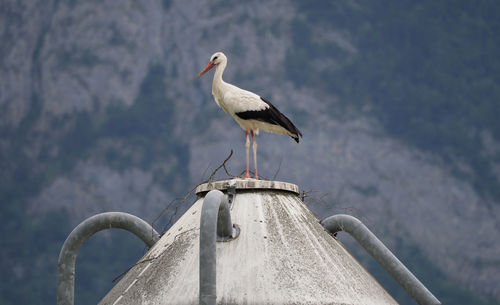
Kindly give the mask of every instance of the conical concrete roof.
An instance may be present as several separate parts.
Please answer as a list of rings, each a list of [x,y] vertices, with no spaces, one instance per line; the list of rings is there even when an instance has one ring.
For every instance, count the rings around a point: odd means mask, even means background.
[[[398,304],[342,245],[339,241],[328,234],[298,196],[298,187],[288,183],[240,179],[236,181],[236,196],[231,208],[232,221],[241,229],[239,236],[230,242],[217,242],[217,304]],[[200,215],[204,194],[212,188],[226,190],[230,181],[221,181],[197,187],[200,197],[193,205],[103,299],[99,304],[119,305],[154,304],[198,304],[199,286],[199,235]]]

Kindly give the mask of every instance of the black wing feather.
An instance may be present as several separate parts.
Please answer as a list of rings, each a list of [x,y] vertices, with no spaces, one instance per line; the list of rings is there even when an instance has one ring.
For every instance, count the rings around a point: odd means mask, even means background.
[[[292,137],[298,144],[299,140],[299,136],[303,136],[296,126],[283,114],[273,105],[265,99],[261,97],[262,101],[269,105],[269,108],[263,110],[239,112],[235,114],[242,119],[251,120],[251,119],[269,123],[272,124],[281,126],[294,135],[296,137]]]

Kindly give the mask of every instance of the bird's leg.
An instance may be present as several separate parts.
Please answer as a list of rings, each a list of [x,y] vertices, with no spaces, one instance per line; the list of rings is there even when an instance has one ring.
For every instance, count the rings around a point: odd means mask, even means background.
[[[246,130],[245,129],[246,145],[245,143],[246,151],[246,175],[242,178],[250,178],[249,171],[249,151],[250,143],[248,135],[248,131]]]
[[[254,134],[253,130],[251,130],[251,134],[253,142],[253,153],[255,169],[255,179],[260,179],[258,178],[257,161],[257,143]]]

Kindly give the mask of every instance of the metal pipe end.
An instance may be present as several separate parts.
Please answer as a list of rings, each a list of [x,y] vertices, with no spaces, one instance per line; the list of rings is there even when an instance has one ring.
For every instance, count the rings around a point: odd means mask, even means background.
[[[220,236],[218,235],[216,239],[217,242],[227,242],[237,239],[240,234],[241,229],[240,228],[238,225],[233,223],[232,229],[232,233],[228,236]]]

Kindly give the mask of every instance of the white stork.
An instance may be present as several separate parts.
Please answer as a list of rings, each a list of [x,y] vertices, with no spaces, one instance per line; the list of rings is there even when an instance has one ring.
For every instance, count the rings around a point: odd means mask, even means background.
[[[212,87],[212,93],[218,106],[233,117],[245,132],[246,142],[246,176],[243,178],[250,178],[249,171],[249,151],[250,143],[248,133],[250,132],[253,142],[253,153],[255,168],[255,179],[258,179],[257,162],[257,145],[254,134],[258,134],[259,129],[268,132],[290,135],[297,143],[302,134],[287,117],[268,101],[261,97],[249,91],[244,90],[223,81],[222,76],[224,70],[227,64],[227,58],[221,51],[211,55],[211,59],[204,69],[199,73],[198,78],[215,66],[216,70],[214,75]]]

